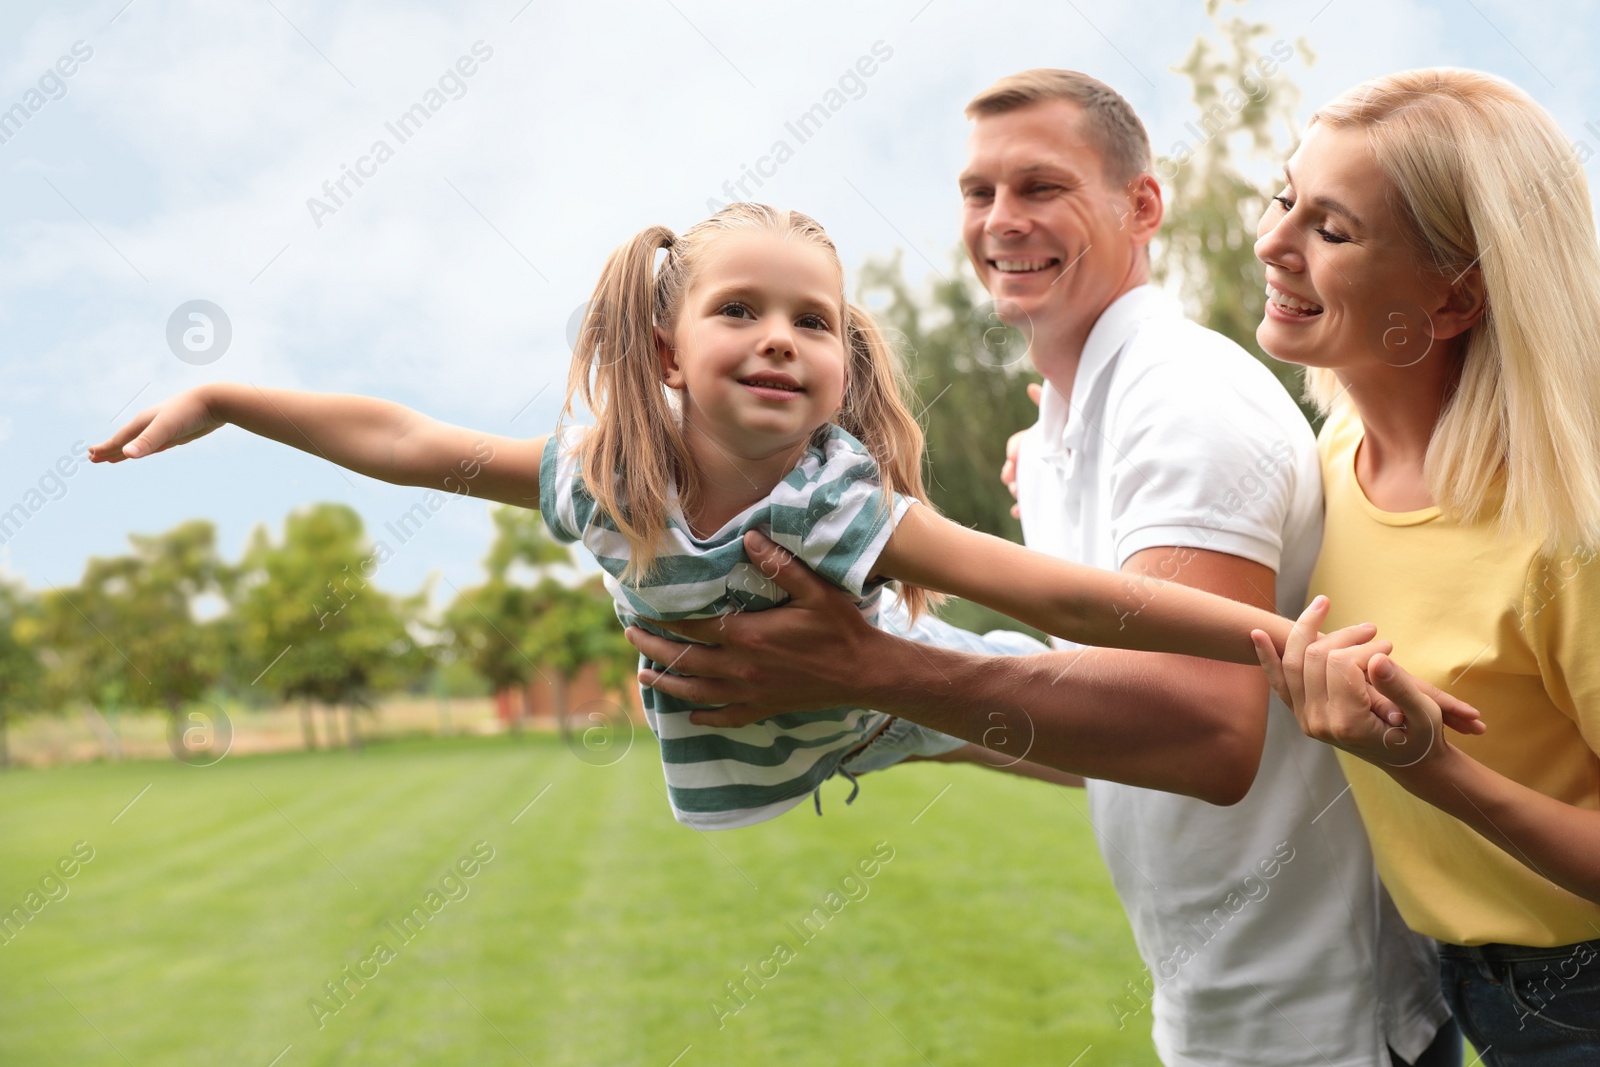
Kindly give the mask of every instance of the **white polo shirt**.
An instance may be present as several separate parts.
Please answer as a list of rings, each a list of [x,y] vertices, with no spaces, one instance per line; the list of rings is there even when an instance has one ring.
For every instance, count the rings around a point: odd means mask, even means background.
[[[1245,800],[1228,808],[1164,792],[1099,781],[1088,782],[1089,814],[1155,990],[1136,980],[1113,990],[1112,1010],[1121,1025],[1139,1025],[1150,1011],[1157,1050],[1167,1067],[1389,1067],[1385,1043],[1410,1060],[1423,1051],[1449,1012],[1440,994],[1433,944],[1406,929],[1380,886],[1364,831],[1332,749],[1303,735],[1290,710],[1273,696],[1260,770]],[[1148,284],[1125,293],[1099,319],[1086,342],[1069,401],[1046,383],[1037,424],[1025,434],[1019,459],[1018,490],[1025,541],[1031,548],[1114,571],[1143,548],[1192,547],[1251,559],[1275,570],[1277,610],[1290,618],[1301,612],[1321,539],[1322,495],[1316,442],[1301,413],[1270,372],[1231,340],[1188,321],[1170,296]]]

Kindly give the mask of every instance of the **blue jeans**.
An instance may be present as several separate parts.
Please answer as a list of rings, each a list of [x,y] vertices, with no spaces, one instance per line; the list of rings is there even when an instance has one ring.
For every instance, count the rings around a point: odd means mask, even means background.
[[[1442,988],[1460,1025],[1488,1067],[1570,1067],[1600,1065],[1600,943],[1599,939],[1565,946],[1538,948],[1496,944],[1477,946],[1440,945]]]
[[[1392,1048],[1388,1050],[1390,1067],[1462,1067],[1463,1057],[1462,1034],[1453,1017],[1445,1021],[1439,1028],[1429,1047],[1414,1061],[1405,1061]]]

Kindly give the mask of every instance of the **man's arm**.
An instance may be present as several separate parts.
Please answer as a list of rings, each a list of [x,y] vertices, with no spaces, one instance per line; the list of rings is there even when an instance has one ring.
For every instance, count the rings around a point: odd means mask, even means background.
[[[695,722],[737,726],[783,712],[852,705],[876,708],[1000,752],[1075,774],[1190,795],[1219,804],[1235,803],[1247,793],[1258,766],[1265,734],[1266,679],[1259,669],[1165,654],[1089,649],[1030,656],[990,657],[915,644],[870,627],[851,601],[763,537],[751,534],[745,544],[751,560],[791,594],[792,602],[774,610],[669,625],[670,629],[716,647],[683,646],[632,627],[629,639],[656,663],[669,664],[677,674],[641,671],[641,682],[695,702],[729,706],[693,715]],[[1223,554],[1185,549],[1149,549],[1130,558],[1126,570],[1155,575],[1270,609],[1276,576],[1264,566]]]

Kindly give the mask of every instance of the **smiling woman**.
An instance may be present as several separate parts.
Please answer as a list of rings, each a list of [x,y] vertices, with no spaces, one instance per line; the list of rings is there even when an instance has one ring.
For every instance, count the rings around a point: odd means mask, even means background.
[[[1388,369],[1416,368],[1404,380],[1438,390],[1457,368],[1447,349],[1483,315],[1482,273],[1469,262],[1458,263],[1458,270],[1420,269],[1408,227],[1373,185],[1373,167],[1365,131],[1316,123],[1309,129],[1293,160],[1285,167],[1284,189],[1271,199],[1260,226],[1257,253],[1268,265],[1265,316],[1256,334],[1263,348],[1283,360],[1326,369],[1359,353],[1368,354]],[[1425,368],[1417,367],[1431,352],[1437,357]]]
[[[1263,661],[1308,734],[1337,746],[1385,883],[1410,926],[1441,941],[1443,992],[1487,1064],[1590,1064],[1600,1057],[1600,972],[1593,966],[1549,984],[1550,967],[1599,956],[1600,867],[1600,633],[1593,623],[1600,599],[1600,367],[1592,353],[1600,328],[1600,257],[1587,188],[1562,130],[1522,91],[1490,75],[1449,69],[1404,72],[1358,86],[1318,111],[1261,223],[1256,251],[1265,264],[1270,300],[1257,337],[1272,356],[1310,366],[1309,391],[1328,417],[1321,438],[1327,525],[1311,591],[1327,594],[1306,610],[1282,658],[1258,641]],[[1316,638],[1319,627],[1373,621],[1421,678],[1480,708],[1486,733],[1444,737],[1435,705],[1394,662],[1350,634]]]

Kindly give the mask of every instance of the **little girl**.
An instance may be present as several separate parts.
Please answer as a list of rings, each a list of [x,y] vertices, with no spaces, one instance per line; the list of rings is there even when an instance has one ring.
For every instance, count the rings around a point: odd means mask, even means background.
[[[472,494],[540,510],[557,539],[583,542],[601,564],[624,625],[769,608],[785,598],[781,588],[747,562],[742,535],[757,528],[875,613],[881,586],[895,578],[912,615],[928,607],[934,591],[966,597],[1073,642],[1258,663],[1249,632],[1264,629],[1281,649],[1291,624],[1269,612],[1185,587],[1080,567],[956,525],[922,502],[922,433],[904,403],[898,361],[868,314],[845,300],[842,264],[823,228],[801,213],[738,202],[677,236],[659,226],[645,230],[609,257],[580,331],[564,416],[581,400],[596,422],[530,442],[449,427],[393,403],[363,397],[308,394],[228,384],[201,386],[147,409],[90,454],[96,462],[135,458],[194,439],[228,422],[389,482],[432,487],[458,487],[470,462]],[[679,821],[704,830],[745,826],[773,817],[801,801],[837,770],[861,772],[908,758],[948,753],[966,743],[864,708],[793,714],[734,729],[695,726],[690,705],[646,688],[646,716],[660,743],[672,808]]]

